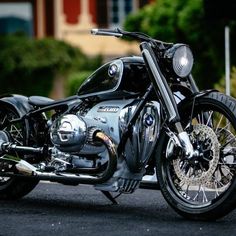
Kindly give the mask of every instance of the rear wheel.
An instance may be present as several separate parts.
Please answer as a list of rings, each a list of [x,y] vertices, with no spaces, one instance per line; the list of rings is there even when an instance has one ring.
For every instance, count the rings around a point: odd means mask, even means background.
[[[189,219],[206,220],[213,220],[224,216],[235,208],[236,200],[236,126],[236,104],[235,100],[217,92],[196,99],[194,109],[192,109],[193,103],[189,103],[183,107],[180,113],[182,116],[182,123],[189,136],[196,153],[196,157],[189,159],[184,156],[182,152],[175,147],[170,139],[166,136],[162,137],[158,146],[157,157],[157,176],[163,195],[167,201],[177,213]]]
[[[36,186],[38,182],[37,180],[25,179],[21,179],[13,177],[9,178],[10,177],[0,177],[0,199],[5,200],[11,200],[20,198],[29,193]],[[17,123],[11,123],[11,120],[13,120],[19,117],[16,111],[8,107],[2,106],[0,109],[0,130],[6,131],[10,136],[11,140],[18,145],[22,145],[25,144],[24,141],[24,128],[23,124]],[[6,164],[2,162],[4,161],[0,161],[0,166]]]

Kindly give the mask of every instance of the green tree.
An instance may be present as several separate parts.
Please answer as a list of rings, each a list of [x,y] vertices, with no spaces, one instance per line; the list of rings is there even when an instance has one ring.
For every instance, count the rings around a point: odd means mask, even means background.
[[[234,66],[233,66],[231,71],[230,86],[230,90],[231,90],[230,92],[231,96],[235,97],[236,99],[236,67]],[[220,82],[216,83],[214,87],[221,92],[225,93],[226,92],[225,89],[225,78],[224,76],[218,81]]]
[[[145,7],[136,13],[129,15],[126,20],[124,26],[126,30],[133,31],[141,31],[150,35],[155,38],[165,41],[172,42],[180,42],[189,44],[193,52],[195,60],[195,64],[193,70],[193,74],[200,88],[211,88],[215,82],[217,82],[224,72],[224,27],[225,23],[223,21],[213,22],[207,22],[205,16],[203,4],[203,0],[158,0],[155,2]],[[233,42],[235,36],[235,22],[230,22],[231,30],[231,41]],[[235,63],[236,57],[232,54],[232,62]]]
[[[99,56],[94,58],[89,58],[77,48],[74,47],[64,42],[53,39],[44,39],[36,40],[21,36],[2,36],[0,39],[0,80],[1,84],[0,89],[0,94],[11,93],[18,93],[26,95],[39,95],[48,96],[52,88],[53,79],[57,76],[67,78],[70,73],[79,71],[96,69],[101,63],[101,59]]]

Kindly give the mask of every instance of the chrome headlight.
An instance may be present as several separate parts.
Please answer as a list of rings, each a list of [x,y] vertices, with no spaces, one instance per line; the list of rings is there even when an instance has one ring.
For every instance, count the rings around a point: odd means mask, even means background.
[[[192,53],[190,49],[187,45],[183,44],[176,44],[166,51],[165,56],[166,59],[171,62],[173,71],[174,71],[176,75],[182,78],[183,78],[189,75],[191,72],[193,64],[193,57]]]

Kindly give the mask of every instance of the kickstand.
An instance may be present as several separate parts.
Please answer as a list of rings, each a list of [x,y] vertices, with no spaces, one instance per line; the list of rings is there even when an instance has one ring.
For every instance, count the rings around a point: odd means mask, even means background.
[[[118,203],[115,199],[111,194],[110,192],[106,191],[100,191],[115,205],[119,204]]]

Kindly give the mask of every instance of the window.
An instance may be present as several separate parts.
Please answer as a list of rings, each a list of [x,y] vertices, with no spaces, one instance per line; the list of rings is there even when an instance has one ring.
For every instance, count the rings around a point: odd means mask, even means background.
[[[109,3],[108,10],[110,27],[117,27],[122,26],[123,22],[125,18],[129,13],[133,11],[133,0],[110,0]]]
[[[152,2],[149,0],[96,0],[96,7],[97,5],[96,14],[96,21],[98,25],[98,27],[113,28],[118,27],[122,27],[123,24],[126,16],[130,13],[144,6],[150,2]]]
[[[29,36],[33,36],[33,21],[32,4],[28,2],[22,2],[20,3],[15,2],[11,3],[0,3],[0,35],[10,34],[17,33],[21,33],[25,34]]]

